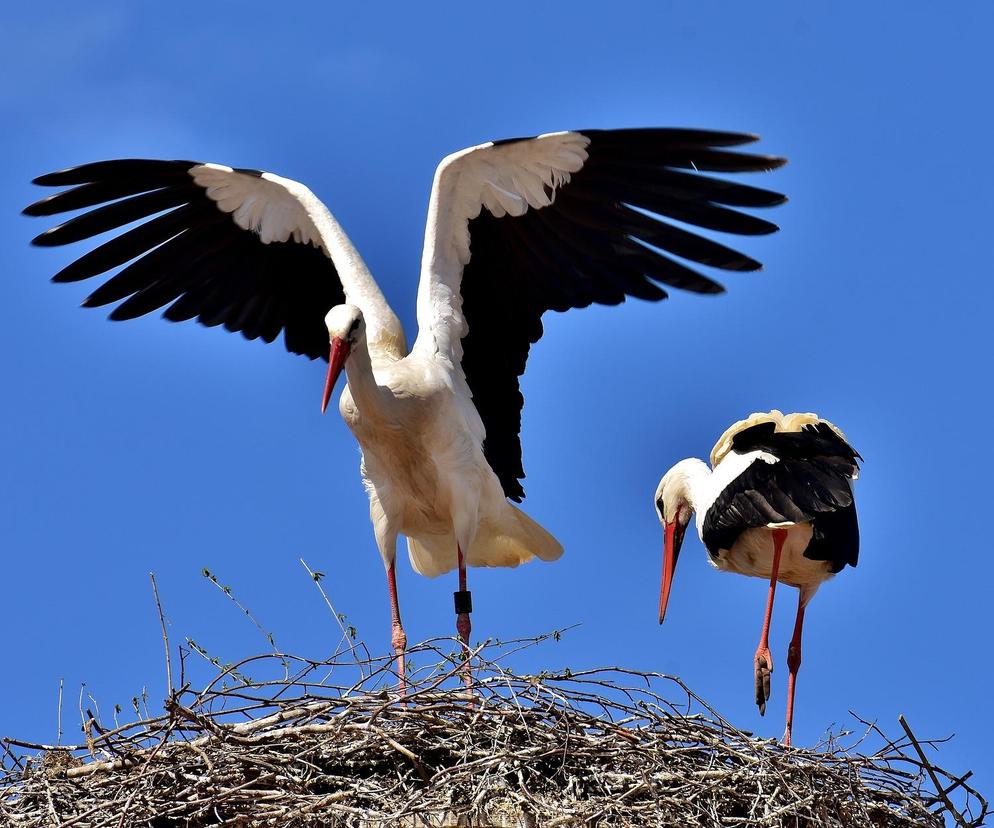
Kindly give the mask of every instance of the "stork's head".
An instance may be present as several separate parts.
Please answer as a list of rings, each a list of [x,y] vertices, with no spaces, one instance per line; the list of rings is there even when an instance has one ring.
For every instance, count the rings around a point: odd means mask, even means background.
[[[348,304],[342,304],[332,308],[325,317],[325,323],[328,329],[330,345],[329,367],[322,402],[322,414],[326,411],[328,403],[337,380],[350,354],[358,343],[365,340],[365,325],[362,313],[358,307]]]
[[[663,623],[676,565],[687,527],[694,512],[693,481],[698,478],[702,461],[694,459],[688,459],[680,462],[669,470],[661,480],[655,494],[655,505],[657,514],[664,529],[664,547],[662,576],[659,609],[659,623]]]

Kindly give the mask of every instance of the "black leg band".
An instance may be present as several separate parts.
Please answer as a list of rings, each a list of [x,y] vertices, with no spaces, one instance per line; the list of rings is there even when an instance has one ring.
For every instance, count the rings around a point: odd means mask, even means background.
[[[472,598],[470,590],[454,591],[454,597],[455,613],[457,614],[472,613]]]

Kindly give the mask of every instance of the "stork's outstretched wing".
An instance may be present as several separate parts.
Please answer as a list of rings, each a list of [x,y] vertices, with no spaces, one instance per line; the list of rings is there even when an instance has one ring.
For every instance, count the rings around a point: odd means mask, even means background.
[[[747,235],[771,233],[777,226],[731,207],[771,207],[786,200],[777,193],[701,174],[705,172],[751,172],[771,170],[785,163],[784,159],[721,149],[755,141],[755,136],[734,133],[672,129],[631,129],[627,130],[565,132],[487,144],[449,156],[438,166],[432,191],[418,299],[419,348],[440,352],[463,370],[486,430],[485,453],[509,498],[523,498],[519,429],[522,404],[518,378],[524,372],[529,347],[541,337],[544,311],[622,302],[627,295],[655,301],[668,296],[659,283],[700,293],[721,293],[721,285],[674,257],[726,270],[757,270],[758,261],[666,220],[717,231]]]
[[[91,163],[38,177],[35,184],[74,187],[31,204],[24,212],[34,216],[47,216],[101,205],[37,236],[33,243],[44,246],[68,244],[149,219],[97,247],[56,274],[54,281],[67,283],[100,275],[127,264],[82,302],[91,307],[124,300],[111,313],[112,320],[130,319],[168,305],[163,316],[175,322],[195,317],[206,326],[225,324],[226,329],[271,342],[283,331],[287,350],[312,357],[328,357],[329,343],[323,317],[331,307],[347,300],[363,309],[371,335],[380,334],[403,350],[403,335],[400,326],[344,232],[324,205],[302,184],[270,173],[188,161],[126,159]]]

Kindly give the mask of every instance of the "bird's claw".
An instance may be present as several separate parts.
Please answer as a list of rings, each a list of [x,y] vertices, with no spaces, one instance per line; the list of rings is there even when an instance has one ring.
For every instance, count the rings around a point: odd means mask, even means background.
[[[754,663],[755,673],[755,683],[756,703],[759,709],[760,715],[765,715],[766,703],[770,699],[771,681],[770,677],[773,671],[773,663],[770,651],[767,647],[761,647],[756,650]]]

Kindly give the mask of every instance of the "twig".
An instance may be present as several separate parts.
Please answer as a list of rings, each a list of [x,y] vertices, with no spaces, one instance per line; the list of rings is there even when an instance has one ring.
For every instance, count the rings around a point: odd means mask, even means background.
[[[949,798],[938,778],[933,767],[927,758],[919,742],[913,733],[903,714],[899,714],[898,720],[904,730],[921,761],[946,809],[950,812],[957,824],[965,828],[971,828],[971,824],[966,821]]]
[[[302,557],[298,559],[314,583],[325,603],[343,634],[343,640],[349,644],[349,650],[355,657],[355,662],[365,678],[363,664],[355,654],[356,646],[358,645],[352,643],[353,637],[349,635],[348,631],[343,623],[342,616],[337,612],[330,599],[321,582],[320,575],[311,569]],[[370,657],[367,647],[360,641],[361,645],[366,652],[367,661]]]
[[[0,825],[16,828],[49,828],[53,825],[98,828],[156,823],[243,826],[437,824],[441,817],[476,825],[526,814],[530,824],[571,828],[601,824],[629,828],[660,824],[736,825],[745,828],[780,825],[873,825],[877,828],[941,828],[945,809],[930,789],[957,803],[960,828],[978,826],[987,812],[986,800],[968,786],[969,773],[958,778],[914,754],[932,743],[903,737],[896,743],[870,729],[851,740],[885,741],[885,748],[867,757],[831,735],[832,751],[795,749],[788,752],[732,726],[676,678],[613,667],[523,675],[513,672],[506,657],[539,639],[483,644],[474,650],[473,686],[463,689],[461,652],[454,638],[440,638],[409,648],[421,666],[409,672],[407,694],[397,693],[391,655],[355,662],[356,654],[341,650],[325,661],[269,652],[226,665],[200,690],[171,685],[165,714],[149,717],[136,698],[136,721],[96,734],[98,712],[85,721],[86,743],[57,748],[9,738],[0,750]],[[283,678],[273,678],[278,664],[288,665]]]
[[[162,634],[165,656],[165,663],[167,682],[167,698],[171,698],[173,694],[173,686],[171,660],[171,650],[168,637],[166,622],[158,590],[154,572],[149,572],[155,602],[160,624]]]
[[[64,678],[60,677],[59,684],[57,710],[57,745],[61,745],[62,733],[63,735],[62,720],[63,692]]]
[[[222,584],[214,573],[204,566],[201,571],[203,576],[219,589],[253,624],[262,634],[271,646],[274,654],[279,653],[279,648],[272,633],[264,627],[249,609],[238,600],[230,586]],[[283,662],[285,670],[289,669],[287,664]]]

